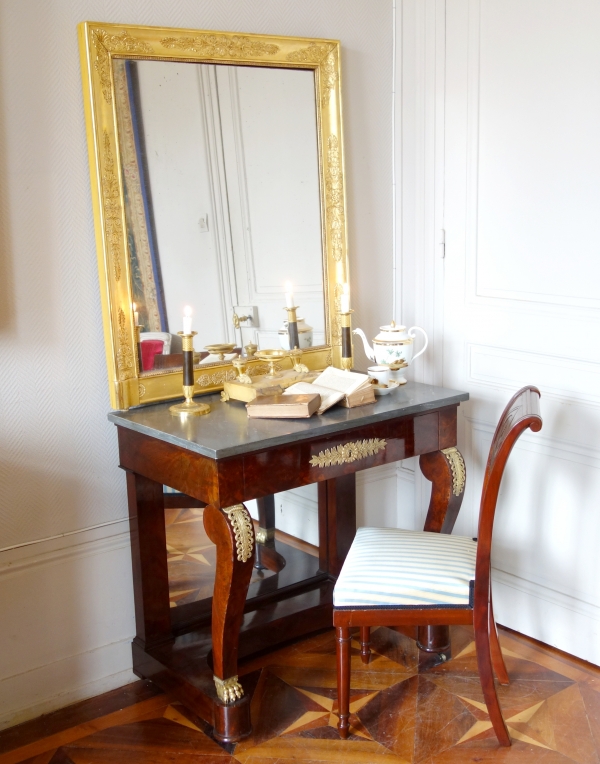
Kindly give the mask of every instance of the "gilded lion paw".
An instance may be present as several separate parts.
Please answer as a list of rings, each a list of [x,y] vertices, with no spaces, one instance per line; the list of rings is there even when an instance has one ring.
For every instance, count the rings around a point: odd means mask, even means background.
[[[243,697],[244,693],[243,688],[239,682],[237,676],[231,677],[225,680],[222,680],[215,676],[214,678],[217,695],[222,703],[226,704],[230,704]]]

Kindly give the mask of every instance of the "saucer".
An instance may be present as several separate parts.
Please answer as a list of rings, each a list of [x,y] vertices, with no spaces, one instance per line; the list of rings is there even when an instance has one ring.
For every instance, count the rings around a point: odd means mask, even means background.
[[[396,389],[397,385],[389,386],[385,386],[373,385],[373,389],[376,396],[383,396],[388,394]]]

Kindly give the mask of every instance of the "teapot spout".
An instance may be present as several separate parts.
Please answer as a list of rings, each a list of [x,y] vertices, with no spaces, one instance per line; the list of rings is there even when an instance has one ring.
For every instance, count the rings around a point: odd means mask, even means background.
[[[364,351],[368,358],[373,361],[375,360],[375,355],[374,351],[370,346],[367,341],[366,337],[363,331],[359,328],[354,329],[353,333],[358,335],[362,340],[364,347]]]

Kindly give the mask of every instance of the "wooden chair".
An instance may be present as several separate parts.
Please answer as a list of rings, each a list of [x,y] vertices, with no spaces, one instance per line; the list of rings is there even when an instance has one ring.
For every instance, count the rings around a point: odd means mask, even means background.
[[[369,661],[369,628],[375,625],[399,626],[461,624],[472,624],[474,628],[478,668],[485,701],[493,728],[501,745],[510,746],[511,741],[500,707],[494,682],[494,672],[500,684],[508,684],[509,680],[499,644],[492,606],[490,557],[493,524],[499,488],[508,457],[520,434],[528,428],[536,432],[541,429],[542,421],[539,412],[539,389],[526,386],[514,395],[503,412],[494,435],[485,472],[480,508],[478,539],[443,534],[375,528],[359,528],[335,586],[333,623],[337,630],[337,671],[339,714],[338,728],[341,738],[347,738],[349,730],[350,659],[350,627],[360,627],[361,655],[364,663]]]

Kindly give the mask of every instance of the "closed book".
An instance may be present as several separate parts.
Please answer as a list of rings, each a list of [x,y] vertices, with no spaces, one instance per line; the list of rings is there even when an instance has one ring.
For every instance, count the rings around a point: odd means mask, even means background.
[[[260,396],[246,404],[248,418],[308,418],[319,409],[321,398],[319,394],[307,394],[287,395]]]
[[[351,408],[375,402],[376,400],[373,385],[368,383],[352,393],[347,394],[339,403],[344,407]]]

